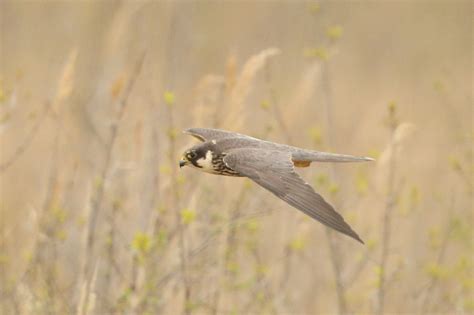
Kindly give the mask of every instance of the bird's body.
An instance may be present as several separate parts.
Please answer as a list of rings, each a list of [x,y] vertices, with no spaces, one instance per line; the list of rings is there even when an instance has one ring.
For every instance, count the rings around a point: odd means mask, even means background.
[[[217,129],[193,128],[184,130],[203,142],[187,150],[180,162],[180,166],[189,165],[202,171],[219,175],[242,177],[248,177],[291,205],[328,226],[357,240],[363,242],[338,213],[295,172],[294,167],[307,167],[312,162],[356,162],[373,160],[369,158],[315,151],[262,140],[241,134]]]

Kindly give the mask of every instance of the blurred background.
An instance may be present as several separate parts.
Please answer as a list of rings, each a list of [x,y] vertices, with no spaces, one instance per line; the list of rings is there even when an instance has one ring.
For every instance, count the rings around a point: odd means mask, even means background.
[[[0,269],[0,313],[5,314],[378,314],[466,314],[474,312],[473,204],[472,1],[252,1],[1,1],[0,6],[1,39],[0,80]],[[183,151],[198,141],[180,132],[188,127],[211,127],[231,130],[274,141],[319,150],[375,157],[377,162],[358,164],[314,164],[299,173],[344,216],[365,242],[364,246],[342,235],[332,232],[246,179],[219,177],[177,167]]]

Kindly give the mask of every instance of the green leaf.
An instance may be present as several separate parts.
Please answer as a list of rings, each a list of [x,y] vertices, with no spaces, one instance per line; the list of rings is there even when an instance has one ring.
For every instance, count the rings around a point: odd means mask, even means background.
[[[356,181],[355,179],[357,193],[358,192],[361,195],[365,195],[368,191],[369,186],[368,179],[366,174],[362,172],[358,172],[356,176]]]
[[[187,208],[181,210],[181,217],[182,223],[187,224],[185,225],[192,223],[196,218],[196,214],[194,210],[191,210]]]
[[[260,103],[260,107],[264,110],[268,110],[270,107],[271,106],[269,101],[268,100],[264,100]]]
[[[245,227],[249,232],[253,234],[257,232],[260,228],[259,222],[255,219],[249,219],[248,222],[245,223]]]
[[[133,241],[132,242],[132,248],[139,252],[139,253],[144,254],[149,252],[151,248],[151,238],[145,233],[141,232],[137,232],[134,237]]]
[[[340,189],[339,185],[335,183],[331,183],[328,189],[329,192],[334,195],[338,193]]]
[[[342,36],[343,32],[343,28],[340,26],[338,25],[334,25],[336,26],[332,26],[327,29],[326,34],[330,39],[334,40],[338,39]]]
[[[306,246],[306,242],[302,237],[298,236],[296,237],[290,241],[289,246],[291,250],[296,251],[303,251]]]
[[[323,173],[317,176],[315,182],[316,182],[316,186],[320,187],[324,187],[328,184],[329,180],[327,175]]]
[[[0,103],[4,102],[6,98],[6,95],[2,87],[1,82],[0,83]]]
[[[329,55],[327,49],[323,47],[317,47],[319,48],[314,48],[306,49],[304,53],[305,56],[307,57],[311,57],[320,59],[324,61],[328,60],[329,59]]]
[[[174,104],[175,102],[175,96],[173,92],[169,91],[165,91],[163,97],[165,103],[170,106]]]
[[[440,279],[438,280],[444,279],[448,276],[449,272],[447,268],[444,266],[435,262],[431,262],[426,265],[424,269],[427,274],[431,277],[435,279]]]
[[[320,127],[318,126],[312,126],[309,130],[309,135],[311,139],[314,143],[319,145],[322,144],[322,131]]]

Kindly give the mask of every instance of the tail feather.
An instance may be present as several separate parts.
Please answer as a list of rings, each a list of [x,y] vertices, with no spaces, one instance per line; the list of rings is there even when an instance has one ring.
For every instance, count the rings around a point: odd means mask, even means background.
[[[330,153],[326,152],[310,151],[298,151],[293,153],[293,159],[298,160],[316,162],[357,162],[374,161],[374,159],[369,157],[362,157],[342,154]]]

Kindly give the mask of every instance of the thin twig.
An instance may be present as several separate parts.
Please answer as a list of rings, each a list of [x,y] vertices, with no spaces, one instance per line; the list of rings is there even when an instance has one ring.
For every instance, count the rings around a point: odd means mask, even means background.
[[[0,166],[0,173],[4,172],[17,160],[23,155],[34,139],[37,136],[39,128],[40,128],[48,114],[51,108],[50,104],[49,102],[45,104],[43,113],[37,120],[35,125],[33,126],[24,139],[9,158],[4,162]]]
[[[395,132],[397,125],[395,117],[395,107],[390,107],[389,119],[390,129],[390,139],[389,146],[391,147],[387,183],[388,188],[387,195],[387,199],[383,216],[382,229],[381,258],[379,266],[379,280],[377,296],[376,314],[383,314],[385,306],[386,284],[386,276],[387,274],[386,269],[390,245],[391,227],[391,219],[396,197],[395,194],[395,182],[396,152]]]
[[[87,237],[87,247],[89,252],[93,245],[95,237],[95,228],[97,223],[97,219],[101,209],[104,192],[105,182],[110,171],[112,155],[114,147],[117,137],[119,124],[121,121],[128,103],[128,99],[135,84],[137,78],[141,70],[145,57],[145,53],[140,57],[137,61],[121,100],[118,105],[118,110],[116,118],[112,122],[110,128],[110,136],[106,146],[107,148],[104,166],[100,178],[99,186],[96,197],[92,201],[92,208]]]
[[[283,133],[286,138],[288,145],[293,143],[292,139],[291,134],[282,116],[280,108],[277,94],[275,89],[271,83],[271,59],[268,65],[265,69],[265,82],[266,82],[271,102],[271,107],[273,108],[274,116]]]
[[[447,227],[436,258],[436,264],[439,265],[443,262],[447,248],[450,243],[449,241],[451,237],[453,230],[453,225],[451,224],[453,208],[454,208],[454,198],[452,198],[451,203],[451,207],[449,207],[448,218],[448,227]],[[428,308],[429,304],[433,299],[433,295],[434,297],[433,291],[438,283],[440,279],[432,277],[425,290],[423,300],[422,299],[420,314],[429,314],[429,310]],[[454,192],[450,195],[454,196]]]
[[[172,172],[171,176],[172,180],[171,185],[171,194],[173,198],[174,209],[176,224],[178,231],[178,243],[180,259],[180,265],[182,276],[182,281],[184,289],[184,299],[183,306],[185,314],[190,314],[189,308],[191,296],[191,287],[189,283],[188,270],[187,255],[185,245],[185,228],[181,218],[178,202],[179,202],[179,194],[176,167],[172,167]],[[168,120],[169,119],[170,144],[169,145],[169,161],[170,165],[174,165],[176,160],[176,148],[175,137],[172,133],[174,132],[174,120],[172,106],[175,106],[170,104]]]
[[[217,247],[218,237],[224,229],[230,228],[234,226],[240,225],[244,222],[250,219],[267,215],[271,212],[267,211],[261,211],[248,215],[244,215],[237,218],[232,222],[227,225],[215,230],[208,235],[200,244],[189,250],[188,257],[188,262],[197,257],[206,249],[211,246]],[[161,288],[170,280],[175,276],[177,276],[180,274],[181,266],[177,265],[170,270],[161,277],[156,283],[155,291]],[[210,308],[215,309],[215,306]],[[220,288],[217,289],[220,290]]]
[[[110,136],[106,144],[106,155],[103,168],[99,178],[99,184],[96,192],[91,199],[91,207],[88,226],[86,232],[86,245],[84,255],[85,261],[81,273],[81,278],[85,283],[84,296],[82,300],[84,304],[78,307],[78,315],[80,310],[85,311],[88,309],[88,299],[92,277],[91,266],[95,264],[95,258],[93,254],[97,221],[102,208],[102,203],[104,195],[106,181],[111,169],[112,154],[117,138],[119,125],[122,120],[124,113],[128,103],[128,99],[135,85],[137,79],[140,73],[145,59],[146,51],[137,59],[129,80],[122,97],[118,104],[118,110],[115,118],[112,122],[110,128]]]
[[[342,257],[338,251],[337,245],[329,228],[326,228],[326,232],[332,266],[336,284],[336,288],[338,311],[339,314],[343,314],[347,313],[347,304],[345,294],[345,288],[343,283],[341,265],[340,265]],[[334,132],[332,114],[333,107],[330,82],[328,67],[327,62],[322,62],[322,90],[324,97],[325,110],[326,114],[327,142],[329,146],[334,146]],[[331,176],[336,182],[338,178],[337,171],[332,163],[330,166]]]
[[[223,258],[218,266],[218,274],[217,279],[215,285],[219,287],[222,285],[223,278],[230,277],[230,274],[226,273],[225,271],[231,260],[234,256],[236,245],[237,225],[234,224],[237,219],[240,215],[242,206],[244,202],[248,189],[244,186],[242,186],[238,195],[235,206],[230,213],[229,222],[229,228],[224,249]],[[213,314],[219,314],[220,307],[222,294],[221,290],[215,290],[215,293],[213,297],[213,302],[211,303],[211,307],[213,310]]]
[[[344,278],[344,284],[346,289],[350,289],[349,288],[355,281],[365,268],[370,260],[369,252],[367,251],[366,251],[363,257],[354,267]]]

